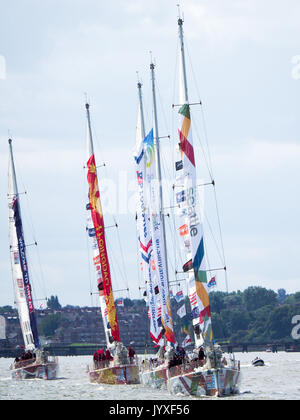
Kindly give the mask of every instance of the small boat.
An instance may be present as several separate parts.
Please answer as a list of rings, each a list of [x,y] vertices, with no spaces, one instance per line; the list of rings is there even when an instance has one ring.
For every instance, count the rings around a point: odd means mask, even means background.
[[[11,375],[13,379],[42,379],[47,380],[56,379],[58,368],[58,361],[57,357],[49,355],[46,350],[40,349],[42,350],[35,350],[34,352],[26,351],[24,359],[20,359],[16,358],[14,362],[11,366]],[[26,358],[27,353],[33,357]]]
[[[92,134],[90,117],[89,104],[86,102],[87,126],[87,138],[88,158],[87,167],[88,171],[87,176],[89,190],[88,193],[89,201],[86,207],[88,214],[88,219],[87,232],[92,242],[93,254],[93,261],[96,269],[98,293],[106,341],[106,351],[102,349],[95,353],[93,359],[93,365],[88,368],[89,379],[91,383],[112,384],[139,384],[139,370],[136,357],[121,342],[111,279],[109,260],[107,251],[104,221],[100,197]]]
[[[15,295],[15,299],[19,317],[24,343],[24,350],[10,367],[12,378],[17,379],[39,378],[42,379],[55,379],[57,374],[58,364],[57,358],[50,355],[41,347],[38,332],[34,305],[29,274],[29,269],[26,256],[26,247],[23,230],[21,214],[20,197],[18,191],[12,146],[12,140],[9,138],[9,170],[8,174],[9,180],[8,198],[9,216],[9,237],[12,275]]]
[[[257,357],[251,362],[253,366],[263,366],[265,365],[264,360],[259,357]]]

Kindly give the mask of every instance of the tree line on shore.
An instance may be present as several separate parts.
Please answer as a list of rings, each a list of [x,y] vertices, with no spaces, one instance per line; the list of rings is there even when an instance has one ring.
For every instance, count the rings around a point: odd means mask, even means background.
[[[288,295],[284,289],[280,289],[276,292],[259,286],[251,286],[243,291],[236,291],[228,293],[219,291],[210,292],[210,299],[214,338],[218,341],[227,341],[233,343],[251,343],[282,342],[291,341],[292,319],[295,315],[300,315],[300,292]],[[186,296],[178,302],[175,295],[171,300],[175,331],[176,336],[183,339],[188,330],[193,340],[193,331],[190,306],[188,297]],[[53,313],[46,316],[40,326],[42,335],[50,336],[63,321],[63,314]],[[123,304],[124,310],[140,313],[147,317],[147,307],[144,299],[135,299],[123,298]],[[62,309],[57,296],[51,296],[47,302],[47,308],[54,311],[71,308],[81,308],[68,305]],[[16,312],[11,306],[0,307],[0,313]],[[182,316],[177,313],[185,305],[186,314]]]

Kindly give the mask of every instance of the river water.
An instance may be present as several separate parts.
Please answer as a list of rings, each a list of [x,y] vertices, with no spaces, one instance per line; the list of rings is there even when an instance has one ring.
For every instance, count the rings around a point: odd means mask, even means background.
[[[92,361],[90,356],[75,356],[73,357],[59,357],[59,370],[57,379],[51,381],[37,380],[39,379],[18,381],[10,378],[9,366],[13,360],[0,357],[0,400],[119,400],[153,400],[188,401],[196,398],[170,395],[167,391],[153,390],[139,385],[115,386],[93,384],[89,383],[86,367]],[[236,359],[241,361],[241,368],[242,376],[240,394],[224,399],[243,400],[300,400],[300,353],[288,353],[284,352],[272,353],[264,352],[260,353],[250,353],[235,353]],[[265,367],[252,367],[251,362],[257,355],[265,360]],[[210,400],[210,397],[204,397],[203,400]],[[219,401],[224,400],[215,398]]]

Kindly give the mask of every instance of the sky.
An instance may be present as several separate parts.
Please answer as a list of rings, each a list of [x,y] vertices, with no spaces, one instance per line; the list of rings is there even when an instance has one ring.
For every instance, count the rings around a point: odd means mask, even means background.
[[[152,113],[149,64],[152,56],[155,63],[158,94],[160,136],[172,136],[162,142],[162,159],[167,169],[176,144],[176,116],[172,107],[177,97],[178,56],[177,1],[116,0],[110,2],[99,0],[13,0],[1,3],[0,30],[0,306],[14,304],[8,245],[7,172],[8,164],[8,137],[12,137],[19,189],[21,200],[26,244],[37,242],[39,247],[27,246],[37,308],[46,296],[57,295],[62,305],[96,305],[94,272],[89,263],[91,257],[85,232],[87,191],[85,167],[86,159],[86,134],[85,99],[89,101],[94,135],[96,159],[99,166],[99,178],[106,226],[118,223],[118,228],[107,228],[115,296],[140,298],[141,275],[138,268],[135,214],[135,171],[133,158],[137,113],[137,76],[143,84],[147,130],[151,129]],[[187,67],[190,102],[202,102],[201,112],[195,108],[195,134],[205,128],[212,162],[222,234],[216,241],[223,240],[229,291],[245,290],[248,286],[260,286],[275,290],[283,287],[289,294],[299,291],[300,270],[299,175],[300,148],[299,129],[300,87],[300,28],[298,20],[300,5],[298,0],[186,0],[180,2],[187,52]],[[205,213],[215,223],[209,189],[203,192]],[[199,179],[208,180],[204,162],[200,155],[202,142],[194,142],[199,154]],[[226,291],[226,283],[222,272],[217,272],[217,290]],[[168,242],[171,257],[175,244],[170,227]],[[173,263],[170,258],[169,267],[173,274]],[[222,265],[216,259],[215,268]]]

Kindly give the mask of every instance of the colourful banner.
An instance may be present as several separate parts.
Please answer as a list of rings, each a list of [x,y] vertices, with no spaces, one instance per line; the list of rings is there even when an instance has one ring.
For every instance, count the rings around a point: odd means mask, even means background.
[[[145,199],[145,175],[146,163],[144,149],[144,140],[137,132],[137,146],[135,156],[137,180],[137,227],[139,238],[141,265],[146,286],[147,302],[149,307],[150,335],[153,341],[157,344],[159,343],[162,337],[162,329],[160,321],[161,313],[159,313],[160,301],[160,295],[155,292],[158,287],[158,283],[157,272],[153,258],[153,254],[152,239],[150,229],[150,223],[149,206]]]
[[[103,280],[103,289],[108,315],[108,319],[112,336],[115,341],[120,341],[120,337],[116,311],[113,294],[112,287],[110,270],[107,252],[105,237],[104,221],[103,216],[100,199],[100,195],[98,185],[97,174],[94,155],[92,155],[87,162],[88,171],[87,178],[89,186],[89,201],[92,219],[95,231],[99,252],[101,269]]]
[[[183,228],[182,221],[187,226],[188,234],[189,241],[184,244],[188,261],[183,267],[183,272],[189,272],[188,286],[190,298],[193,297],[193,303],[192,308],[195,314],[193,321],[195,332],[200,325],[203,340],[208,342],[212,340],[212,334],[209,297],[204,252],[203,231],[203,227],[200,215],[200,204],[198,198],[195,159],[191,129],[191,125],[190,108],[188,104],[184,104],[179,110],[180,120],[179,138],[180,140],[180,149],[182,164],[178,169],[178,174],[184,185],[184,189],[177,193],[176,197],[177,203],[180,203],[180,208],[181,226],[178,231],[182,234]]]
[[[14,219],[15,223],[16,233],[18,242],[19,260],[21,268],[23,279],[24,289],[26,297],[27,306],[29,311],[30,324],[33,336],[34,344],[35,348],[40,348],[40,343],[38,334],[37,325],[34,306],[31,287],[29,276],[26,254],[26,246],[24,240],[23,230],[21,217],[20,210],[19,202],[17,198],[13,202]]]
[[[169,287],[167,275],[166,256],[164,250],[163,236],[161,218],[161,213],[159,197],[159,183],[156,172],[156,161],[155,157],[156,149],[154,146],[153,130],[151,130],[147,137],[144,140],[144,150],[146,162],[145,191],[145,200],[149,209],[150,225],[153,247],[153,253],[156,271],[157,271],[158,283],[157,293],[160,297],[162,314],[161,321],[165,331],[164,332],[165,338],[171,343],[175,343],[173,324],[172,320],[170,299],[169,292]]]

